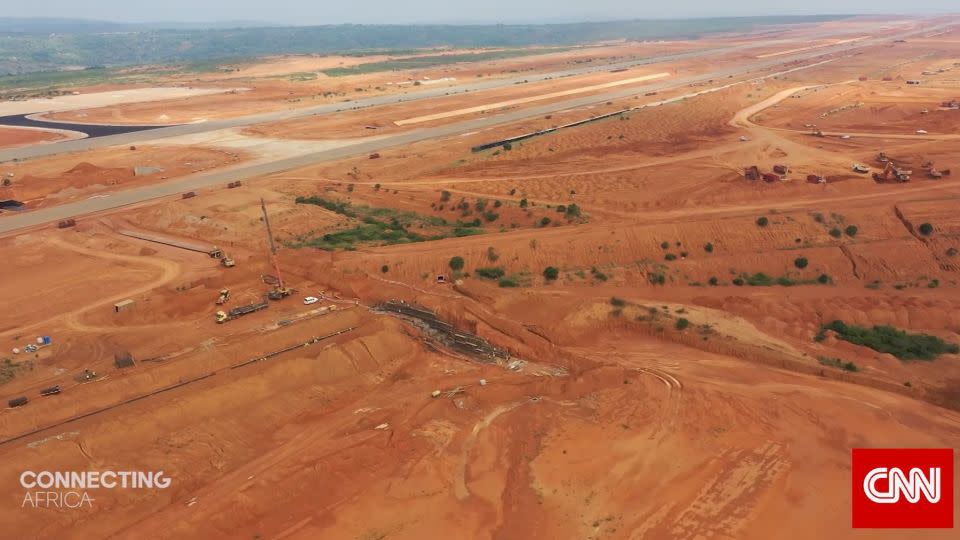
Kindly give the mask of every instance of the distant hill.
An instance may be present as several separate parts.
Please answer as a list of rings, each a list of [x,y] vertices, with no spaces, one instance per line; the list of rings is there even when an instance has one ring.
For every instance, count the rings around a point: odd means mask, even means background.
[[[212,29],[158,27],[157,23],[133,24],[65,19],[0,19],[0,74],[15,74],[73,68],[192,62],[225,58],[237,58],[289,53],[325,53],[448,46],[455,47],[519,47],[533,45],[565,45],[618,39],[643,40],[694,38],[717,32],[740,32],[770,25],[809,23],[839,19],[845,16],[807,16],[803,17],[756,17],[667,20],[644,20],[533,25],[338,25],[299,27],[249,27],[247,23],[219,23]],[[0,77],[0,89],[4,89],[4,80]]]
[[[261,27],[270,27],[268,23],[251,21],[227,21],[207,23],[187,23],[167,22],[145,23],[125,23],[95,20],[64,18],[8,18],[0,17],[0,34],[10,33],[33,34],[67,33],[72,34],[121,32],[156,30],[184,30],[223,29]]]

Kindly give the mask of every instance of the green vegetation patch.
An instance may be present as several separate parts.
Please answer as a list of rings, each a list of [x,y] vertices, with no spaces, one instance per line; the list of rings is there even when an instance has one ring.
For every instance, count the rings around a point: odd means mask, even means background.
[[[838,319],[821,327],[821,332],[828,330],[835,332],[838,338],[854,344],[864,346],[879,352],[891,354],[901,360],[933,360],[943,354],[957,354],[960,350],[958,345],[946,342],[935,336],[924,334],[911,334],[890,326],[875,325],[871,329],[855,325],[849,325]]]
[[[290,248],[312,247],[329,251],[341,249],[348,250],[356,249],[357,245],[386,245],[436,240],[453,236],[466,236],[484,233],[484,230],[471,224],[456,223],[450,224],[445,219],[433,216],[423,216],[414,212],[366,206],[357,206],[350,203],[313,196],[314,197],[298,197],[295,203],[316,205],[359,222],[351,228],[324,234],[320,236],[310,233],[302,235],[287,243]]]
[[[429,55],[372,62],[346,67],[340,67],[323,70],[324,74],[334,77],[390,71],[428,68],[464,62],[480,62],[518,57],[548,54],[566,51],[571,48],[537,48],[509,49],[474,53]]]

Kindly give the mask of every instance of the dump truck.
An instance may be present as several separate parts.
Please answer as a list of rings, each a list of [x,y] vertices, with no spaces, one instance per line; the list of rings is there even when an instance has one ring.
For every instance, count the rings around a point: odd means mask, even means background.
[[[787,166],[783,165],[774,165],[773,170],[776,174],[782,175],[786,175],[788,170]]]
[[[29,402],[29,398],[25,397],[20,397],[12,399],[8,401],[8,407],[13,408],[20,407],[25,405]]]
[[[852,168],[853,171],[859,173],[865,173],[869,172],[869,167],[866,166],[858,163],[853,165]]]
[[[234,308],[228,312],[220,311],[216,312],[216,323],[221,324],[242,316],[251,313],[265,309],[269,306],[269,302],[265,299],[263,301]]]
[[[40,391],[40,396],[47,396],[59,394],[61,393],[61,388],[58,384],[54,386],[45,388]]]

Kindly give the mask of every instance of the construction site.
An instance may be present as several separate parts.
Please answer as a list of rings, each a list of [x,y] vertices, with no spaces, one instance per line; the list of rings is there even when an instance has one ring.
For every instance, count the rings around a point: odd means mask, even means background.
[[[0,269],[8,309],[0,311],[0,441],[1,529],[26,538],[511,538],[676,539],[863,538],[850,525],[849,453],[853,447],[960,447],[960,183],[950,170],[960,167],[960,18],[871,16],[671,40],[606,42],[541,54],[328,76],[323,71],[402,57],[295,55],[239,61],[214,72],[169,74],[146,83],[71,88],[62,98],[0,102],[0,112],[62,123],[143,127],[106,135],[0,126],[0,249],[10,255]],[[162,470],[172,483],[164,490],[94,490],[92,505],[78,509],[23,509],[23,471]],[[931,529],[917,535],[879,532],[877,538],[954,538],[955,532]]]

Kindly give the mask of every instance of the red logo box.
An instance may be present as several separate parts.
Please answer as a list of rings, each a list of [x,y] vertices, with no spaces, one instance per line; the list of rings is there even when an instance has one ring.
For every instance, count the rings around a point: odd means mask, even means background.
[[[954,449],[852,449],[852,528],[953,528],[954,524]]]

